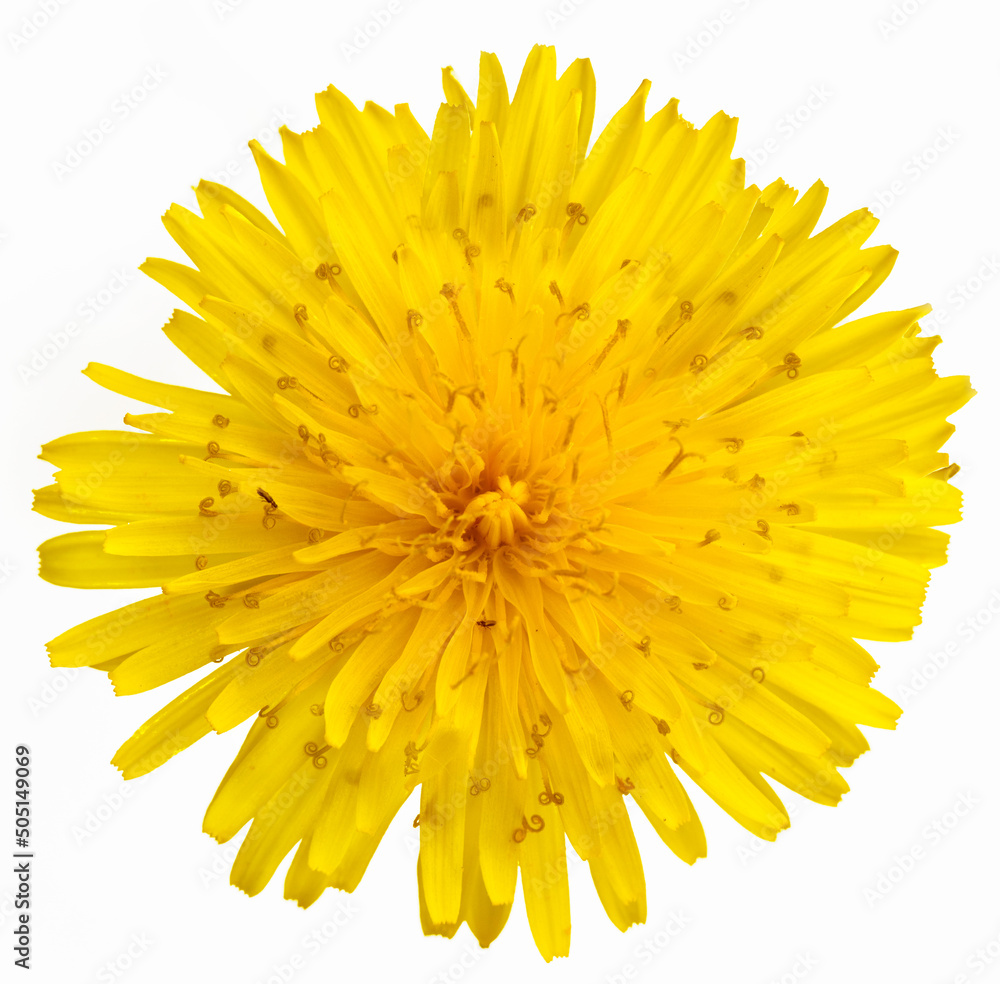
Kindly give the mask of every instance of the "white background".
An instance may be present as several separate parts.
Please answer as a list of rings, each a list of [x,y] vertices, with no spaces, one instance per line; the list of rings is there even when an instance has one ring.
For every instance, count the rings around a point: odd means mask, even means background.
[[[4,150],[0,159],[4,417],[8,439],[2,494],[3,730],[0,777],[13,776],[13,745],[26,741],[34,756],[34,979],[49,982],[453,980],[768,982],[1000,981],[1000,815],[995,698],[1000,681],[994,608],[1000,611],[995,510],[998,434],[997,11],[987,0],[839,0],[698,0],[681,4],[594,0],[480,4],[443,0],[395,0],[396,13],[365,49],[345,50],[382,0],[64,0],[50,18],[56,0],[4,0],[0,19]],[[160,333],[174,300],[134,270],[147,254],[181,258],[157,220],[172,201],[194,206],[190,186],[206,175],[263,202],[245,144],[255,134],[274,152],[280,121],[300,130],[316,123],[311,93],[333,82],[355,101],[410,102],[428,130],[439,102],[439,68],[450,63],[473,94],[480,48],[498,52],[513,90],[525,54],[534,41],[555,42],[561,64],[590,55],[598,77],[598,129],[646,76],[654,81],[651,111],[675,94],[696,126],[720,108],[742,119],[737,146],[761,187],[779,174],[802,190],[819,176],[832,188],[825,224],[861,205],[877,206],[883,221],[872,242],[891,242],[902,254],[874,306],[887,309],[934,303],[940,373],[970,373],[980,395],[956,417],[960,429],[946,448],[961,465],[967,517],[953,532],[950,564],[934,573],[923,620],[911,643],[875,645],[880,687],[906,708],[897,732],[869,732],[873,750],[846,774],[853,790],[835,811],[788,796],[794,824],[773,846],[756,840],[693,789],[709,835],[709,857],[690,869],[671,855],[640,818],[635,822],[648,883],[649,921],[622,936],[604,916],[583,864],[570,866],[574,929],[571,957],[546,968],[534,950],[520,900],[500,940],[483,952],[465,927],[452,941],[422,937],[418,922],[411,804],[403,808],[354,896],[329,892],[307,912],[280,898],[284,866],[264,894],[251,900],[227,885],[233,846],[221,848],[200,832],[202,814],[243,733],[209,737],[146,779],[125,784],[107,762],[122,740],[190,679],[151,694],[117,699],[101,673],[50,670],[42,643],[69,626],[149,592],[76,591],[49,586],[36,578],[35,544],[67,529],[28,512],[31,488],[49,483],[51,468],[33,459],[41,443],[69,431],[117,426],[130,405],[79,375],[89,360],[196,387],[203,381]],[[68,153],[104,117],[114,126],[76,167]],[[0,904],[1,960],[9,962],[10,901]],[[98,293],[118,277],[126,286],[105,305]],[[146,90],[130,110],[119,99],[136,85]],[[952,812],[964,795],[976,804],[963,818]]]

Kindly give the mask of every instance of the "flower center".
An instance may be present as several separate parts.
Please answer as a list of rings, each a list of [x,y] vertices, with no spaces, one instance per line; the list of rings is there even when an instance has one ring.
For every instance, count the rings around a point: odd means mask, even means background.
[[[496,482],[496,490],[483,492],[475,496],[464,509],[463,516],[470,523],[469,527],[488,550],[495,550],[502,544],[511,544],[515,542],[517,534],[531,529],[531,521],[524,509],[532,497],[528,483],[522,480],[513,483],[508,475],[501,475]]]

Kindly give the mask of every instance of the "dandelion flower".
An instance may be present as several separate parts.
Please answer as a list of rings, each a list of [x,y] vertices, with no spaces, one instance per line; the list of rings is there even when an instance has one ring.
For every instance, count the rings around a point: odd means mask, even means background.
[[[328,887],[354,890],[395,814],[419,786],[417,883],[423,931],[451,936],[464,920],[484,947],[503,929],[519,876],[533,937],[546,960],[569,952],[570,925],[566,843],[587,863],[605,911],[621,930],[646,918],[645,883],[632,825],[640,810],[669,848],[688,864],[706,853],[704,833],[685,787],[693,782],[752,833],[772,840],[789,818],[768,778],[818,803],[835,805],[849,787],[839,773],[869,747],[857,724],[892,729],[900,709],[868,685],[877,665],[856,640],[907,640],[916,626],[931,568],[945,563],[947,535],[934,527],[959,520],[960,493],[947,482],[957,469],[939,449],[954,428],[945,419],[971,396],[966,377],[938,378],[918,322],[928,305],[847,320],[888,275],[897,253],[888,246],[862,248],[877,222],[865,208],[814,234],[827,189],[744,185],[744,161],[731,159],[737,121],[720,113],[698,130],[680,117],[674,100],[647,119],[645,81],[590,147],[595,87],[589,61],[577,60],[558,77],[553,48],[533,48],[511,100],[496,56],[483,54],[476,100],[444,69],[445,98],[428,137],[406,106],[357,108],[332,86],[316,98],[320,125],[302,134],[282,130],[284,164],[251,144],[275,222],[224,186],[203,181],[196,190],[202,215],[172,205],[163,221],[193,265],[151,258],[142,269],[184,302],[163,330],[216,385],[205,391],[150,381],[101,364],[85,370],[97,384],[158,410],[124,417],[132,431],[77,432],[44,446],[42,458],[61,469],[34,506],[46,516],[95,528],[61,535],[41,545],[41,576],[60,586],[160,588],[161,593],[70,629],[50,643],[52,665],[106,670],[118,694],[136,694],[205,669],[194,685],[142,726],[113,758],[126,777],[141,775],[211,731],[224,732],[252,719],[245,742],[208,808],[204,830],[224,842],[252,823],[232,867],[233,884],[257,894],[292,850],[284,894],[307,907]]]

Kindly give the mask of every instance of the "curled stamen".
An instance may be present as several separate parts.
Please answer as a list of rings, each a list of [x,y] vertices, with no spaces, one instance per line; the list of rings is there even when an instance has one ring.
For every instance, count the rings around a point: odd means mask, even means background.
[[[759,683],[764,682],[766,674],[764,668],[756,665],[751,671],[751,675],[754,680]]]
[[[364,713],[369,717],[377,720],[382,715],[382,708],[378,703],[371,702],[364,707]]]
[[[564,803],[565,799],[564,795],[557,791],[551,791],[546,783],[545,791],[539,794],[538,800],[541,805],[552,805],[550,804],[561,805]]]
[[[556,321],[565,318],[575,317],[576,320],[583,321],[589,319],[591,311],[590,306],[588,302],[583,302],[567,312],[564,312],[557,316]]]
[[[628,330],[631,326],[631,322],[627,319],[618,319],[616,330],[605,345],[603,350],[596,359],[592,367],[592,371],[596,371],[610,353],[618,341],[622,340],[626,337]]]
[[[195,560],[195,564],[196,570],[202,571],[206,569],[208,565],[208,561],[207,556],[203,555],[198,555]]]
[[[770,525],[763,519],[757,521],[758,530],[753,531],[758,535],[768,540],[772,539],[770,535]]]
[[[230,422],[230,419],[221,414],[215,414],[212,419],[212,424],[220,428],[226,428]]]
[[[697,457],[704,460],[704,455],[694,452],[684,452],[683,445],[677,437],[671,435],[670,439],[677,443],[679,449],[674,458],[657,478],[657,483],[663,480],[671,474],[682,461],[690,457]]]
[[[512,303],[512,305],[515,301],[514,293],[512,284],[502,278],[498,278],[495,282],[494,286],[507,295]]]
[[[670,733],[671,730],[669,725],[664,719],[651,716],[657,728],[659,734],[664,736]]]
[[[479,245],[474,243],[470,243],[465,246],[464,253],[466,261],[471,267],[472,264],[472,260],[481,254],[481,249]]]
[[[448,301],[452,312],[463,338],[467,341],[471,341],[472,337],[466,324],[457,300],[458,294],[461,289],[462,285],[457,286],[453,283],[449,282],[443,285],[440,292]]]
[[[369,415],[374,415],[378,413],[378,408],[376,404],[372,404],[368,406],[358,403],[355,404],[351,404],[348,408],[348,413],[351,417],[356,419],[359,418],[362,412]]]
[[[561,447],[562,451],[568,448],[571,442],[578,415],[570,416],[567,422],[567,429]]]
[[[680,319],[683,321],[688,321],[692,318],[694,309],[691,301],[683,301],[680,305]]]
[[[199,514],[203,516],[210,517],[218,516],[218,512],[211,508],[214,504],[215,500],[211,497],[206,497],[199,502]]]
[[[310,438],[310,434],[308,428],[304,425],[300,425],[297,429],[298,436],[302,439],[304,444],[307,444]]]
[[[622,778],[615,775],[616,785],[620,793],[626,795],[635,788],[635,783],[628,777]]]
[[[409,694],[404,692],[401,696],[401,705],[405,713],[415,711],[422,701],[424,696],[424,691],[421,690],[414,694],[412,706],[407,703]]]
[[[423,322],[423,317],[421,313],[414,309],[409,309],[406,314],[408,332],[412,335],[415,329],[421,326]]]
[[[799,368],[801,365],[801,360],[794,352],[786,354],[782,365],[787,368],[786,374],[788,378],[793,379],[797,377],[799,373]]]
[[[223,479],[218,482],[217,487],[219,494],[223,498],[235,490],[230,481]]]
[[[563,307],[564,303],[563,297],[556,281],[552,280],[549,284],[549,290],[556,298],[560,306]]]
[[[727,597],[723,596],[718,599],[718,607],[725,611],[732,611],[735,607],[735,602]]]
[[[648,658],[651,654],[651,637],[647,635],[641,638],[636,646],[643,654],[643,656]]]
[[[277,387],[282,390],[289,388],[293,388],[297,387],[297,380],[295,377],[285,376],[277,378],[276,383]]]
[[[748,326],[738,333],[748,339],[759,340],[763,335],[763,329],[758,326]]]
[[[322,704],[315,703],[311,705],[309,709],[312,714],[316,716],[322,716],[324,712],[324,708]]]
[[[706,530],[705,538],[697,544],[701,547],[708,545],[721,539],[721,533],[715,529]]]
[[[328,365],[334,372],[346,372],[349,367],[348,363],[342,356],[335,355],[328,358]]]
[[[586,225],[590,218],[586,214],[584,205],[576,202],[572,202],[566,205],[566,213],[569,218],[568,226],[577,221],[581,225]]]
[[[404,776],[414,774],[419,772],[419,768],[418,761],[419,753],[422,749],[417,747],[414,741],[409,741],[404,749]]]
[[[523,842],[529,832],[540,832],[545,826],[543,818],[538,815],[532,815],[529,822],[528,817],[522,816],[522,825],[513,832],[513,840],[517,843]]]
[[[471,796],[475,796],[490,789],[491,785],[490,779],[486,777],[480,778],[470,776],[471,787],[469,791]]]
[[[307,754],[311,755],[313,767],[317,769],[324,769],[327,764],[327,759],[324,753],[330,749],[331,745],[325,745],[321,747],[317,747],[314,742],[309,742],[306,747]],[[313,750],[312,754],[308,751],[311,746]]]
[[[286,703],[286,699],[282,699],[272,707],[266,704],[259,712],[258,717],[264,719],[267,727],[272,729],[278,726],[279,721],[277,712],[283,708]]]
[[[519,211],[514,222],[527,222],[537,213],[537,209],[535,205],[531,203],[526,203]]]
[[[470,400],[477,409],[482,408],[482,402],[485,398],[485,394],[482,389],[474,385],[461,387],[449,392],[449,397],[448,406],[445,412],[449,412],[453,407],[455,398],[459,396],[463,396]]]
[[[206,448],[208,452],[208,455],[205,460],[212,457],[219,456],[221,451],[221,447],[218,442],[214,441],[207,442]]]
[[[245,657],[246,666],[255,667],[259,664],[266,654],[264,646],[258,646],[247,650]]]
[[[316,277],[321,280],[326,280],[330,285],[332,289],[336,289],[335,278],[342,272],[340,266],[336,264],[328,264],[323,262],[316,268],[315,273]]]
[[[313,528],[308,531],[307,539],[309,543],[315,543],[320,542],[324,537],[326,533],[322,530],[317,528]]]
[[[227,599],[225,596],[220,595],[214,591],[209,590],[204,597],[211,607],[216,608],[223,608]]]
[[[623,706],[627,711],[631,711],[634,700],[634,692],[631,690],[625,690],[619,695],[619,699]]]
[[[787,503],[779,505],[779,508],[785,511],[787,515],[791,516],[800,514],[800,508],[798,504],[794,503]]]
[[[703,370],[708,364],[708,357],[703,354],[696,354],[692,359],[689,365],[690,372],[697,373]]]
[[[308,318],[307,308],[304,304],[298,303],[293,308],[293,316],[300,327],[303,327]]]
[[[531,739],[534,743],[534,747],[525,749],[525,753],[530,757],[536,757],[539,751],[544,745],[544,738],[551,732],[551,720],[546,713],[542,713],[539,717],[539,721],[546,730],[541,732],[537,723],[532,725]]]
[[[245,607],[252,609],[259,609],[260,605],[259,595],[252,593],[247,593],[242,599]]]
[[[709,724],[716,726],[721,725],[725,718],[725,712],[723,708],[716,704],[709,705],[710,711],[708,718]]]
[[[722,438],[721,440],[725,443],[727,452],[735,454],[739,452],[744,447],[744,440],[736,437]]]

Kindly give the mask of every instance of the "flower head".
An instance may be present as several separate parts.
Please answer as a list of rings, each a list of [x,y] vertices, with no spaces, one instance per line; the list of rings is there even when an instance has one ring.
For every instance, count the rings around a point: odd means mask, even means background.
[[[647,119],[645,81],[589,149],[595,89],[589,62],[576,61],[557,79],[553,49],[533,48],[512,100],[496,57],[483,54],[475,102],[446,68],[442,104],[429,137],[404,106],[356,108],[333,87],[317,96],[320,125],[303,134],[282,130],[284,164],[251,144],[276,223],[225,187],[203,181],[196,190],[202,216],[172,205],[163,221],[194,265],[151,259],[142,268],[185,302],[164,331],[216,384],[209,392],[153,382],[98,364],[86,370],[97,383],[162,411],[125,416],[132,431],[79,432],[46,445],[42,457],[62,469],[35,502],[44,515],[101,529],[61,535],[41,546],[43,577],[73,587],[161,587],[163,592],[65,632],[49,644],[53,666],[98,666],[125,695],[209,669],[138,731],[113,758],[126,776],[139,776],[204,735],[254,723],[208,810],[204,829],[224,841],[253,821],[233,866],[233,883],[254,895],[294,848],[284,892],[306,907],[329,886],[353,891],[394,815],[419,785],[419,898],[424,931],[451,935],[464,920],[485,946],[503,929],[520,875],[533,936],[546,959],[568,952],[570,925],[565,839],[588,865],[608,916],[622,929],[645,918],[645,886],[628,799],[687,863],[705,854],[705,837],[680,775],[700,787],[748,830],[772,840],[789,817],[765,776],[817,802],[834,805],[848,788],[839,771],[869,747],[856,724],[892,728],[900,709],[868,685],[876,665],[855,639],[906,640],[917,623],[930,568],[945,562],[946,535],[934,528],[959,519],[959,498],[941,445],[953,429],[944,420],[971,395],[965,377],[938,378],[918,322],[928,306],[846,320],[890,273],[895,250],[863,246],[877,222],[864,208],[814,235],[827,190],[745,186],[743,161],[730,159],[737,121],[719,113],[699,131],[681,118],[673,101]]]

